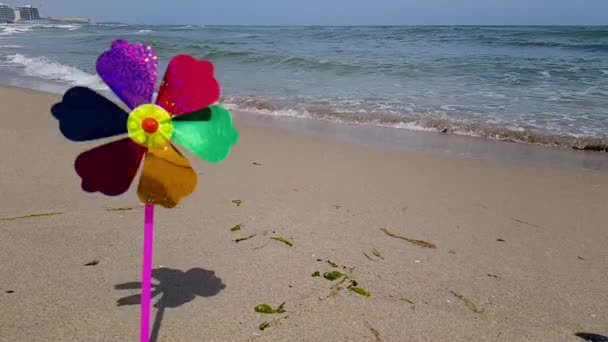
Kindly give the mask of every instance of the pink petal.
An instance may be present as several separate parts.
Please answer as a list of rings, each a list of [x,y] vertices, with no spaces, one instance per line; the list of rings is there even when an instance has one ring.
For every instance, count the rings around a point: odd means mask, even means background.
[[[180,55],[173,58],[170,62],[160,88],[158,97],[156,103],[164,108],[171,114],[175,116],[194,112],[205,108],[217,102],[220,96],[220,87],[218,81],[214,78],[213,69],[213,65],[207,61],[198,61],[191,56],[187,55]]]

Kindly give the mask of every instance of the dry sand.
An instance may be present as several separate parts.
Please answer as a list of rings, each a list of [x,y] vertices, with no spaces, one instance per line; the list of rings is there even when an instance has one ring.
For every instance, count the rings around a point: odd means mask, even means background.
[[[200,176],[198,190],[177,208],[156,210],[155,268],[162,281],[158,341],[581,341],[574,333],[583,332],[608,335],[608,173],[453,158],[431,154],[400,152],[345,144],[325,138],[244,124],[240,112],[234,117],[242,139],[226,163],[212,166],[189,156]],[[138,341],[139,315],[138,305],[116,305],[119,298],[133,296],[120,303],[136,304],[140,274],[143,211],[133,190],[117,199],[82,192],[72,165],[77,153],[100,143],[73,144],[62,137],[48,108],[59,96],[11,88],[0,89],[1,116],[0,227],[0,341]],[[334,270],[346,273],[372,295],[366,298],[348,289],[349,280],[341,284],[310,275]],[[275,307],[285,301],[285,314],[266,315],[254,312],[255,305],[266,303]],[[434,244],[437,248],[429,248],[384,234],[381,227],[397,235]],[[292,247],[270,238],[280,236],[294,243]],[[266,320],[270,326],[263,332],[257,327]],[[253,238],[235,244],[234,240],[256,234]],[[29,216],[38,213],[58,213],[52,216]],[[242,224],[240,231],[230,232],[236,224]],[[334,269],[326,260],[339,264]]]

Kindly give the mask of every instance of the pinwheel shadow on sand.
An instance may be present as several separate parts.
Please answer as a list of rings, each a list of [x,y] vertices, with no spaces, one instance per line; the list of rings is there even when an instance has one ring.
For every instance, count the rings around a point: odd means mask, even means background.
[[[158,268],[152,270],[152,277],[157,281],[152,286],[152,298],[159,298],[154,305],[157,310],[152,329],[150,338],[150,342],[156,342],[158,337],[164,314],[166,308],[176,308],[194,300],[197,296],[204,297],[208,297],[215,296],[227,286],[216,276],[214,271],[211,271],[200,268],[194,268],[184,271],[168,268]],[[117,300],[117,306],[138,305],[141,303],[141,293],[124,297]],[[141,282],[128,282],[115,285],[115,290],[130,290],[141,289]]]
[[[575,334],[575,336],[579,337],[589,342],[608,342],[608,337],[606,336],[592,333],[584,332],[580,332]]]

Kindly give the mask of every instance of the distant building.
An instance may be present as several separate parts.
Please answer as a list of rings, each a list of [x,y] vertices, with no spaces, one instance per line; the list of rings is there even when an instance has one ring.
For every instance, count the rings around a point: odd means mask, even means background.
[[[0,4],[0,23],[11,23],[15,21],[15,12],[13,8],[5,4],[1,3]]]
[[[16,21],[27,21],[40,20],[39,10],[35,7],[29,6],[22,6],[20,7],[15,7],[14,11],[15,13]]]

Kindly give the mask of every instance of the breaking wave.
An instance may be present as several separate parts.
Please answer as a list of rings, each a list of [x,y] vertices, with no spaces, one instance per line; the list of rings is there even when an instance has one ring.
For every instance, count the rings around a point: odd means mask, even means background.
[[[568,134],[550,134],[533,128],[474,122],[442,116],[423,114],[416,116],[409,114],[368,110],[351,111],[347,109],[337,109],[330,107],[315,105],[304,105],[298,108],[292,108],[274,103],[268,100],[260,98],[244,97],[242,98],[226,98],[226,107],[235,110],[240,110],[268,116],[322,120],[345,124],[386,127],[411,130],[470,136],[495,140],[525,143],[581,150],[608,152],[608,136],[599,137],[589,136],[576,136]]]
[[[1,32],[0,30],[0,35],[12,35],[26,32],[30,31],[32,27],[30,26],[5,26]]]
[[[4,57],[5,62],[21,67],[23,72],[29,76],[36,77],[48,80],[58,81],[74,85],[88,86],[97,89],[106,89],[105,85],[96,75],[90,74],[75,67],[59,63],[45,57],[30,57],[20,54],[14,54]]]

